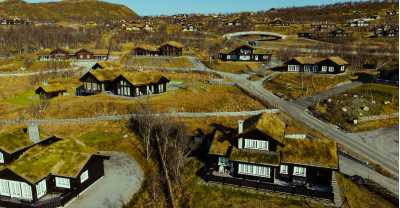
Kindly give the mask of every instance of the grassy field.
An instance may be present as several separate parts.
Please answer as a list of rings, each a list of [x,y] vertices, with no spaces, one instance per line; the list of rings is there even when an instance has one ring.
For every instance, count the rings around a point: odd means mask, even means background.
[[[126,56],[121,59],[121,64],[128,66],[134,66],[141,67],[139,66],[148,67],[162,67],[181,68],[192,68],[193,66],[192,62],[187,58],[185,57],[173,57],[169,58],[159,57],[135,57],[126,55]]]
[[[351,131],[355,131],[368,130],[388,126],[393,126],[398,124],[398,119],[381,120],[377,121],[371,121],[354,125],[353,120],[362,117],[380,115],[389,115],[398,112],[399,105],[398,98],[398,94],[399,90],[398,87],[379,84],[366,84],[352,89],[323,101],[316,103],[311,110],[324,119],[345,129]]]
[[[75,95],[75,88],[80,85],[76,78],[60,79],[68,90],[69,95],[54,98],[50,100],[49,104],[44,110],[39,112],[41,117],[54,118],[62,118],[92,116],[104,114],[120,114],[132,112],[139,103],[145,103],[151,106],[156,110],[162,112],[206,112],[256,110],[264,108],[261,103],[248,96],[238,88],[232,86],[212,85],[207,83],[210,78],[215,78],[213,75],[198,73],[151,72],[157,74],[161,74],[169,78],[174,86],[169,88],[170,90],[165,93],[151,96],[132,99],[101,94],[93,96],[79,97]],[[0,101],[0,106],[5,106],[0,111],[1,113],[0,118],[15,118],[19,117],[28,118],[33,116],[34,106],[38,105],[37,101],[37,97],[33,94],[34,86],[27,84],[24,88],[15,93],[4,91],[6,93]],[[13,79],[9,79],[4,86],[12,86]]]
[[[204,64],[208,67],[212,69],[225,72],[236,73],[258,72],[262,66],[262,64],[261,63],[253,62],[235,62],[225,61],[227,62],[215,60],[210,62],[208,61],[203,61]]]
[[[337,174],[337,180],[342,193],[342,197],[345,202],[345,207],[351,208],[360,207],[365,207],[386,208],[392,208],[397,207],[379,196],[371,192],[364,187],[358,185],[352,182],[352,181],[341,174]]]
[[[273,77],[273,79],[265,83],[264,87],[268,90],[274,93],[280,93],[284,94],[287,98],[292,99],[296,99],[300,97],[306,96],[310,96],[323,91],[329,89],[342,82],[349,81],[350,77],[347,75],[328,75],[312,74],[290,73],[281,73]]]
[[[27,71],[33,71],[48,70],[54,68],[55,63],[49,62],[43,62],[36,59],[37,58],[32,56],[32,57],[28,56],[24,57],[22,56],[18,56],[20,57],[12,58],[0,59],[0,72],[9,72],[22,71],[20,72]],[[70,66],[70,62],[58,62],[56,67],[62,68]]]

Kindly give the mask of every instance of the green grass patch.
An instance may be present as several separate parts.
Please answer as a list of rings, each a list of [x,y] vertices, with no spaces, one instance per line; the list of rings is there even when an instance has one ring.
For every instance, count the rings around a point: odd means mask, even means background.
[[[24,106],[28,105],[39,100],[39,96],[34,93],[36,92],[32,91],[27,91],[23,93],[15,96],[6,100],[8,102],[11,104],[19,105]]]

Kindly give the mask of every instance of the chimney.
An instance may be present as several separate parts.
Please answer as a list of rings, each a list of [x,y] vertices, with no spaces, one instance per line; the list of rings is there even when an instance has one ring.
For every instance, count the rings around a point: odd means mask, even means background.
[[[40,139],[39,128],[38,124],[37,124],[33,122],[31,122],[28,126],[28,132],[29,138],[32,142],[36,144],[36,143],[40,142]]]
[[[243,127],[244,121],[243,120],[239,120],[238,123],[238,134],[244,133],[243,132]]]
[[[243,126],[244,122],[243,120],[239,120],[238,123],[238,134],[244,133],[243,132]],[[243,143],[243,138],[238,138],[238,148],[241,149],[242,149]]]

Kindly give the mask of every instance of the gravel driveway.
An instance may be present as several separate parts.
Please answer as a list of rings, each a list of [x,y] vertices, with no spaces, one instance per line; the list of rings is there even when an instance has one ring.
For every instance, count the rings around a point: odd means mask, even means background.
[[[128,202],[132,197],[141,187],[144,177],[143,171],[139,164],[125,153],[111,152],[106,152],[111,156],[110,160],[104,161],[105,169],[105,176],[99,180],[76,198],[64,207],[73,208],[114,208],[121,207],[123,202],[124,203]]]

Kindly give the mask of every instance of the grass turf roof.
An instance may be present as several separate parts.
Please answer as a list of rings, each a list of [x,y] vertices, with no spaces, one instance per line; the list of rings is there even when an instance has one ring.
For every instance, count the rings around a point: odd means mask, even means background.
[[[46,85],[42,85],[38,86],[38,88],[34,91],[37,92],[38,92],[39,88],[41,88],[47,93],[57,92],[66,91],[66,88],[62,83],[56,82],[52,83],[50,83]]]
[[[245,133],[250,131],[257,130],[271,137],[277,141],[281,143],[282,143],[284,137],[286,126],[286,125],[284,121],[280,119],[278,115],[274,113],[263,113],[259,115],[245,120],[244,125],[244,131]]]
[[[212,142],[209,150],[209,154],[215,155],[226,156],[231,145],[229,140],[225,138],[224,139],[224,134],[222,131],[216,130],[216,131],[212,140]]]
[[[19,127],[13,127],[9,129],[1,131],[0,134],[0,149],[10,154],[15,152],[26,147],[30,146],[34,144],[31,140],[30,140],[27,129],[26,132],[23,127],[17,126]],[[40,131],[40,135],[41,135],[40,139],[43,140],[47,138],[46,134],[44,132]]]
[[[83,144],[72,139],[65,139],[46,147],[40,146],[36,146],[30,149],[23,154],[22,154],[20,158],[9,165],[8,168],[20,176],[32,183],[36,183],[45,177],[51,174],[59,176],[70,177],[77,177],[79,173],[91,157],[95,152],[95,150],[86,146]]]
[[[121,74],[126,79],[134,85],[144,85],[158,83],[162,80],[167,78],[159,74],[155,74],[150,72],[125,72]]]
[[[97,70],[93,71],[87,72],[90,73],[99,81],[111,81],[115,79],[120,73],[119,71],[107,70]]]
[[[284,147],[281,151],[281,162],[286,163],[291,163],[322,167],[331,168],[337,169],[338,165],[337,147],[336,142],[329,140],[315,139],[285,139],[284,143]]]
[[[269,165],[279,165],[280,160],[280,156],[279,153],[265,151],[241,149],[236,148],[232,148],[232,150],[229,159],[235,161],[252,163],[256,164]]]

